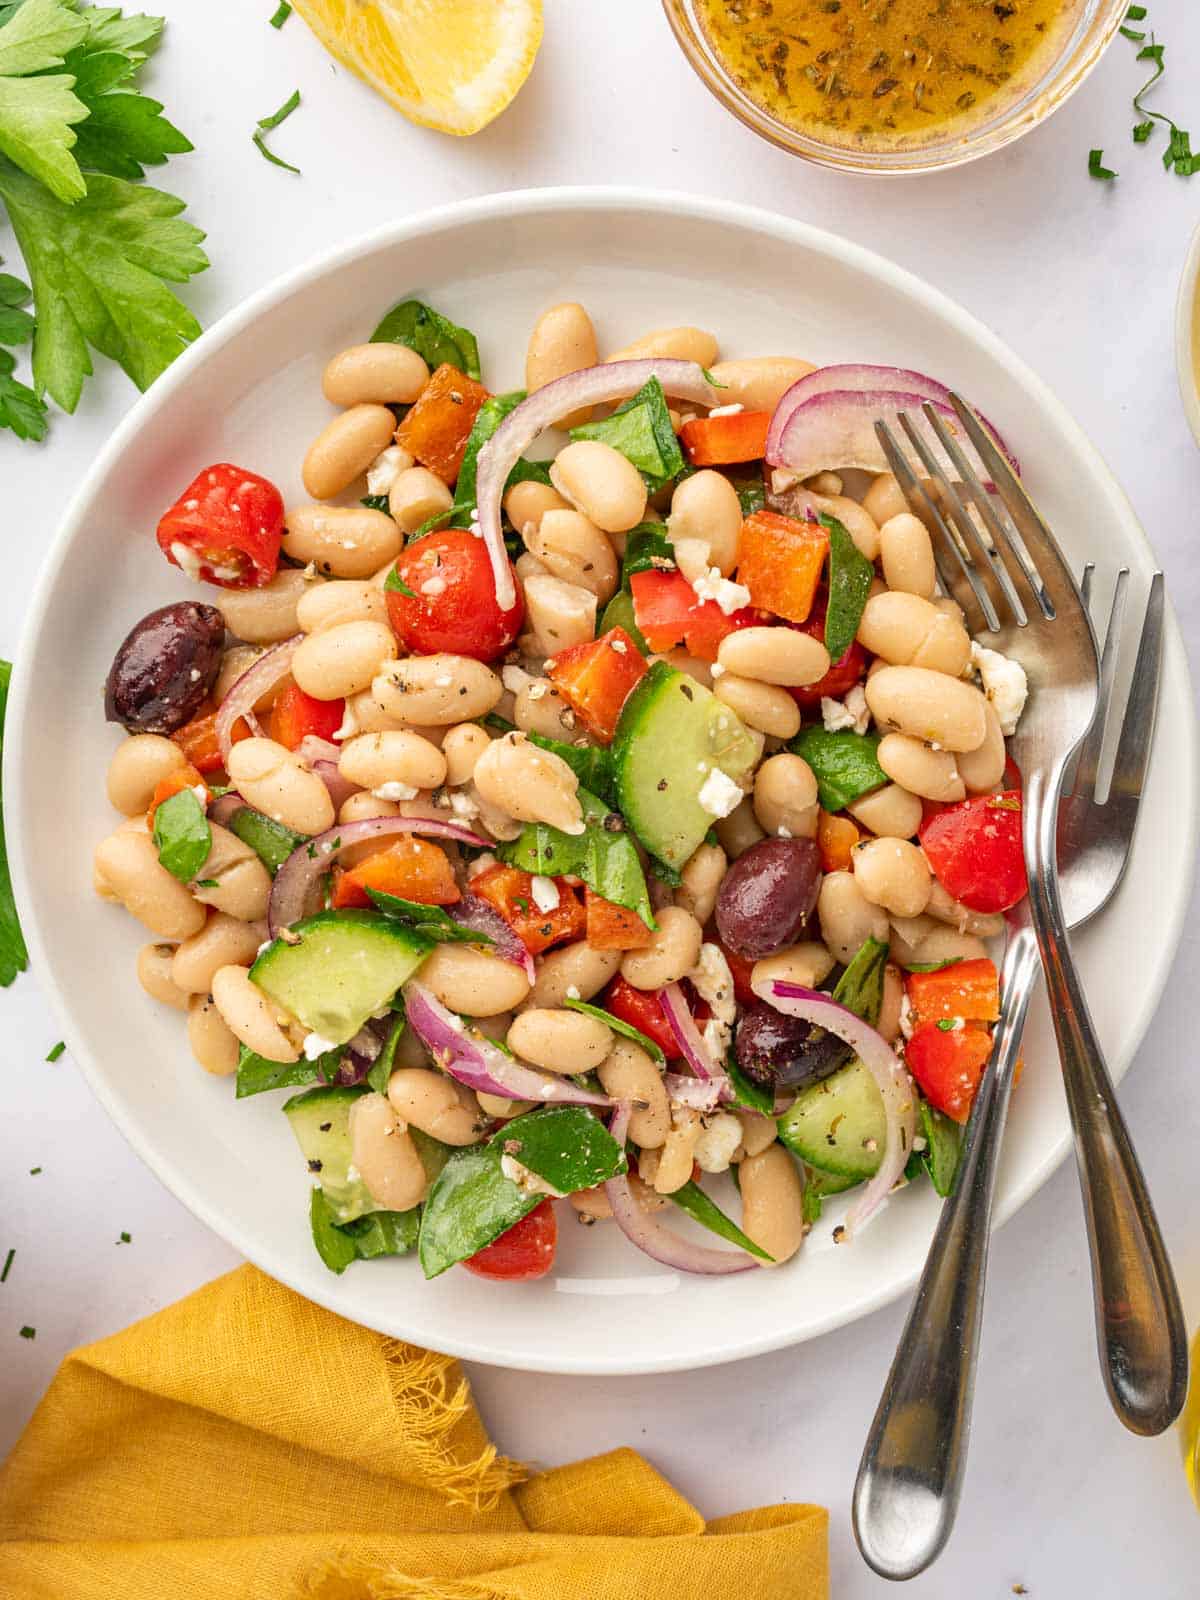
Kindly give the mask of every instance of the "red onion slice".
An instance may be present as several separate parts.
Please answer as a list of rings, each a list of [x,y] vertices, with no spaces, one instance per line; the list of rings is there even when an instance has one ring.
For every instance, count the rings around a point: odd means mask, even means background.
[[[312,770],[322,780],[329,794],[336,813],[349,796],[360,791],[361,786],[351,782],[342,775],[336,762],[320,759],[312,762]]]
[[[533,957],[513,929],[488,902],[467,892],[459,902],[445,908],[451,919],[465,928],[486,934],[491,938],[494,954],[521,967],[532,986],[536,976]]]
[[[796,406],[784,426],[770,466],[789,469],[801,481],[827,469],[859,469],[877,473],[892,470],[874,430],[877,420],[886,422],[910,467],[919,478],[927,471],[910,444],[897,416],[902,411],[919,423],[925,395],[899,390],[830,390]],[[984,484],[990,475],[965,435],[956,413],[949,405],[930,401]],[[960,474],[930,431],[923,429],[931,454],[953,483]]]
[[[723,1085],[714,1079],[705,1080],[678,1073],[667,1072],[662,1079],[670,1102],[703,1112],[713,1111],[726,1097],[722,1092]]]
[[[410,981],[403,990],[406,1018],[426,1046],[436,1064],[450,1076],[474,1090],[504,1098],[558,1104],[587,1105],[608,1108],[613,1104],[607,1096],[582,1089],[569,1078],[560,1078],[525,1065],[480,1036],[467,1034],[463,1020],[445,1007],[420,982]]]
[[[308,767],[312,768],[320,761],[337,763],[340,755],[339,746],[314,734],[304,735],[295,751]]]
[[[697,1078],[717,1085],[719,1099],[727,1097],[725,1091],[730,1089],[729,1080],[722,1066],[713,1061],[706,1044],[696,1026],[679,984],[675,982],[658,991],[660,1007],[684,1056]]]
[[[344,849],[371,839],[414,833],[436,838],[447,838],[479,848],[489,848],[489,843],[460,825],[419,817],[381,817],[334,827],[297,847],[280,868],[274,880],[268,905],[268,923],[272,938],[311,911],[310,902],[321,877],[329,871]]]
[[[245,808],[246,802],[236,790],[231,790],[213,801],[208,810],[208,817],[211,822],[226,826],[238,810]]]
[[[915,1094],[906,1068],[879,1033],[869,1024],[825,994],[782,980],[770,980],[754,987],[757,994],[781,1012],[810,1021],[843,1040],[868,1069],[879,1088],[883,1100],[886,1122],[886,1145],[881,1166],[848,1215],[846,1225],[847,1239],[857,1225],[867,1220],[902,1175],[913,1146],[915,1127]]]
[[[261,728],[254,714],[254,704],[266,693],[283,679],[290,670],[292,658],[305,635],[299,634],[269,649],[252,664],[234,683],[222,702],[216,715],[215,730],[223,762],[227,761],[232,745],[232,731],[238,719],[246,719],[253,735],[261,737]]]
[[[628,1239],[651,1258],[675,1270],[701,1275],[723,1275],[753,1270],[759,1263],[747,1253],[713,1249],[680,1237],[641,1209],[634,1195],[627,1176],[623,1174],[606,1181],[604,1187],[616,1223]],[[628,1100],[616,1104],[609,1131],[620,1146],[625,1146],[632,1107]]]
[[[787,425],[795,411],[806,402],[820,395],[835,391],[843,393],[856,391],[893,392],[928,400],[941,409],[951,407],[951,391],[936,379],[910,369],[854,363],[850,364],[835,364],[815,369],[787,390],[776,407],[767,438],[766,461],[778,465],[777,454]],[[995,427],[979,413],[981,423],[1019,476],[1018,462]]]
[[[543,386],[515,408],[480,450],[477,461],[476,517],[491,560],[497,604],[505,611],[516,601],[513,573],[504,545],[501,521],[501,501],[511,469],[531,443],[569,413],[583,407],[628,398],[655,376],[670,394],[708,407],[719,404],[719,392],[708,382],[700,365],[693,362],[658,358],[613,362],[577,371]]]

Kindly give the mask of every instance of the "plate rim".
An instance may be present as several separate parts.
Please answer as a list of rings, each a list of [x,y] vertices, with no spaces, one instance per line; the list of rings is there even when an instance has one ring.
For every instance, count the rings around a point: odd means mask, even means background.
[[[133,1150],[163,1186],[209,1229],[255,1265],[274,1254],[251,1237],[252,1230],[216,1213],[206,1197],[141,1135],[73,1021],[65,993],[51,973],[43,930],[36,914],[25,841],[24,809],[16,776],[32,733],[33,684],[19,668],[26,640],[39,632],[95,483],[106,475],[149,415],[168,403],[200,365],[260,316],[319,276],[438,228],[580,209],[686,214],[690,220],[763,232],[783,243],[803,245],[907,294],[1007,369],[1011,377],[1047,411],[1089,465],[1090,476],[1153,561],[1153,550],[1128,496],[1078,422],[1041,377],[992,330],[950,295],[877,252],[814,225],[762,207],[683,191],[623,185],[568,185],[503,191],[428,207],[360,234],[281,273],[227,310],[138,398],[86,470],[58,523],[39,570],[22,625],[10,693],[3,765],[8,851],[13,885],[32,967],[62,1027],[63,1035],[90,1089]],[[500,1356],[463,1330],[438,1341],[449,1355],[491,1366],[572,1376],[630,1376],[705,1369],[793,1346],[853,1323],[910,1292],[920,1273],[914,1270],[808,1324],[800,1335],[771,1331],[704,1354],[571,1357],[570,1353],[523,1362],[507,1351]],[[1185,891],[1176,901],[1167,931],[1170,956],[1143,993],[1133,1021],[1130,1060],[1115,1079],[1118,1083],[1140,1049],[1169,978],[1186,918],[1189,896]],[[1200,824],[1200,745],[1195,714],[1187,717],[1175,769],[1185,777],[1189,883],[1194,872]],[[996,1207],[992,1225],[999,1228],[1043,1186],[1072,1148],[1068,1129]],[[314,1302],[346,1315],[277,1262],[261,1269]],[[1176,652],[1190,687],[1190,671],[1178,621],[1168,598],[1168,647]],[[398,1323],[366,1320],[361,1324],[393,1336]]]

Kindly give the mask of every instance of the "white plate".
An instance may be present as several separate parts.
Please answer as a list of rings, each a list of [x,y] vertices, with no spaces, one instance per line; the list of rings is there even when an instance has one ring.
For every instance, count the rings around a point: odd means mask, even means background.
[[[1186,417],[1196,441],[1200,445],[1200,374],[1197,369],[1197,298],[1200,291],[1200,226],[1191,236],[1176,303],[1175,333],[1177,376]]]
[[[573,297],[589,306],[610,349],[657,325],[690,322],[717,330],[724,355],[797,354],[821,362],[856,360],[921,368],[962,389],[1008,436],[1049,519],[1075,559],[1131,565],[1140,590],[1154,563],[1128,503],[1091,447],[1047,389],[983,326],[946,298],[880,258],[812,228],[771,214],[688,196],[614,190],[556,190],[502,195],[452,206],[393,225],[279,281],[227,316],[176,363],[120,427],[78,493],[41,576],[20,657],[10,714],[5,790],[16,883],[35,968],[59,1010],[68,1044],[105,1107],[159,1178],[214,1230],[272,1275],[350,1319],[466,1358],[519,1368],[589,1374],[661,1371],[727,1361],[804,1340],[863,1315],[907,1289],[920,1269],[939,1205],[925,1182],[900,1193],[850,1247],[834,1248],[824,1221],[792,1266],[713,1281],[675,1276],[647,1261],[606,1224],[583,1230],[564,1206],[556,1275],[533,1285],[500,1287],[455,1270],[427,1285],[411,1259],[358,1264],[338,1279],[324,1269],[308,1240],[306,1174],[274,1093],[235,1104],[231,1082],[209,1078],[191,1061],[180,1015],[151,1003],[135,981],[138,925],[91,893],[91,850],[114,823],[102,790],[106,762],[119,737],[102,719],[101,686],[117,643],[142,613],[194,590],[158,555],[152,534],[159,514],[203,464],[231,458],[273,478],[294,501],[303,449],[329,415],[318,380],[328,355],[365,337],[384,308],[415,291],[479,334],[485,375],[497,389],[520,382],[527,331],[546,304]],[[1113,907],[1077,944],[1085,978],[1114,1072],[1124,1072],[1156,1006],[1184,916],[1196,822],[1195,739],[1184,651],[1173,619],[1167,637],[1160,739],[1133,866]],[[1030,1022],[998,1198],[1003,1218],[1041,1184],[1068,1149],[1068,1126],[1047,1016],[1040,1007]]]

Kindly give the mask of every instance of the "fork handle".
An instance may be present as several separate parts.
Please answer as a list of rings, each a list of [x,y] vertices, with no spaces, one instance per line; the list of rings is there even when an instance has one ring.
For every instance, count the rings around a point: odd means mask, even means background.
[[[1003,973],[1004,1013],[996,1029],[991,1057],[974,1100],[954,1189],[943,1206],[919,1285],[863,1452],[853,1498],[854,1530],[863,1557],[877,1573],[891,1579],[908,1579],[928,1567],[943,1547],[953,1526],[965,1470],[973,1390],[981,1328],[991,1215],[998,1162],[1021,1035],[1038,968],[1037,945],[1028,926],[1017,929],[1006,947]]]
[[[1158,1435],[1176,1419],[1186,1401],[1188,1340],[1177,1287],[1143,1175],[1115,1097],[1114,1089],[1070,952],[1055,871],[1039,871],[1030,877],[1030,910],[1042,957],[1072,1125],[1089,1241],[1097,1334],[1102,1372],[1113,1408],[1128,1429],[1142,1435]],[[1053,863],[1059,786],[1036,773],[1026,791],[1027,823],[1037,829],[1038,852],[1026,859]]]

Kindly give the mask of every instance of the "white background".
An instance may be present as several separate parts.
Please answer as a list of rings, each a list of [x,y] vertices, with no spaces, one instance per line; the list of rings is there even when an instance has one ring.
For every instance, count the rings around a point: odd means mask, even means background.
[[[1200,569],[1193,567],[1200,461],[1180,409],[1173,367],[1173,306],[1187,241],[1200,216],[1200,182],[1163,174],[1155,151],[1129,144],[1130,96],[1145,70],[1120,38],[1086,86],[1053,121],[998,157],[944,176],[887,181],[826,175],[762,144],[712,102],[676,51],[656,0],[547,0],[547,37],[533,75],[514,106],[484,134],[459,142],[410,126],[322,53],[297,16],[278,34],[265,25],[274,0],[162,0],[171,25],[149,83],[198,148],[152,180],[187,198],[214,263],[187,295],[206,324],[278,273],[371,226],[432,203],[521,186],[613,181],[685,189],[768,205],[878,249],[966,303],[1040,372],[1077,416],[1130,494],[1158,552],[1191,646],[1200,625]],[[1187,1495],[1176,1437],[1135,1441],[1109,1413],[1096,1367],[1081,1216],[1073,1170],[1065,1167],[995,1240],[967,1493],[952,1546],[937,1567],[907,1590],[919,1600],[991,1600],[1022,1582],[1034,1596],[1182,1598],[1196,1593],[1197,1515]],[[15,1245],[15,1264],[0,1291],[0,1452],[15,1439],[65,1351],[148,1313],[236,1263],[232,1252],[191,1218],[141,1166],[100,1111],[68,1059],[42,1064],[59,1031],[32,973],[0,999],[5,1083],[0,1132],[0,1256]],[[887,1588],[856,1557],[846,1511],[858,1455],[902,1321],[899,1305],[816,1342],[744,1364],[689,1375],[598,1381],[473,1369],[477,1399],[503,1449],[550,1465],[627,1442],[642,1448],[708,1515],[775,1500],[813,1500],[830,1506],[834,1594],[842,1600],[881,1596]],[[1121,1093],[1181,1278],[1191,1325],[1200,1324],[1196,1138],[1200,1125],[1194,988],[1200,942],[1189,927],[1160,1014]],[[106,364],[74,419],[59,418],[42,449],[0,435],[0,525],[3,529],[0,654],[19,657],[24,603],[67,496],[135,395]],[[1187,0],[1156,0],[1151,9],[1169,64],[1158,103],[1186,120],[1200,76],[1200,18]],[[299,86],[304,106],[272,138],[304,172],[299,179],[263,163],[249,141],[254,122]],[[1099,144],[1122,175],[1113,185],[1088,180],[1087,149]],[[71,737],[46,707],[47,738]],[[1170,728],[1161,731],[1157,759],[1171,760]],[[1,225],[0,252],[20,271]]]

